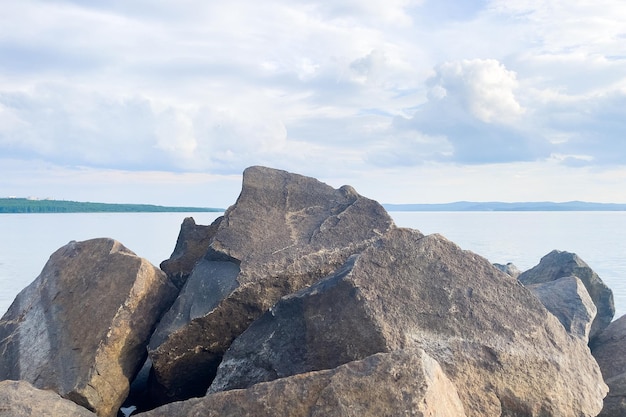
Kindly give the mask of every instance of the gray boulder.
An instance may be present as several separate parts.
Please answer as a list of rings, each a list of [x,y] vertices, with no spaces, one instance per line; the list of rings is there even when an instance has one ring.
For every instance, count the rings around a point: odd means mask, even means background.
[[[522,273],[518,278],[521,283],[525,285],[544,283],[556,280],[563,277],[575,276],[582,281],[597,309],[597,313],[590,330],[589,339],[591,340],[605,328],[612,321],[615,311],[613,296],[612,291],[608,288],[597,274],[577,255],[569,252],[554,250],[543,257],[538,265]]]
[[[509,262],[510,263],[504,264],[494,263],[493,265],[498,269],[501,271],[514,278],[518,278],[518,277],[521,273],[521,272],[513,263]]]
[[[97,417],[95,414],[69,400],[64,399],[54,392],[49,390],[41,390],[34,387],[29,383],[25,381],[14,381],[6,380],[0,382],[0,416],[15,417],[58,417],[62,416],[83,417]]]
[[[351,362],[333,369],[307,373],[256,385],[248,389],[222,392],[181,402],[173,403],[139,415],[143,417],[168,417],[172,416],[187,417],[197,416],[212,417],[274,417],[279,416],[302,417],[340,417],[421,416],[462,417],[466,416],[455,388],[436,361],[419,349],[372,355],[360,361]]]
[[[527,287],[542,303],[561,323],[569,333],[575,336],[580,337],[587,343],[589,340],[589,333],[597,310],[584,285],[581,280],[574,276],[570,276],[557,279],[557,280],[544,283],[527,285]]]
[[[36,280],[20,292],[0,322],[0,379],[25,380],[42,389],[50,389],[103,417],[114,416],[128,393],[130,382],[146,358],[146,344],[158,319],[174,300],[177,290],[164,273],[114,240],[102,238],[79,242],[72,242],[53,253]]]
[[[602,407],[602,400],[607,390],[597,365],[584,341],[569,336],[561,325],[529,291],[491,265],[485,258],[459,248],[439,235],[422,236],[418,231],[395,229],[360,254],[354,256],[336,273],[312,286],[282,299],[235,340],[225,355],[209,393],[252,386],[257,383],[322,369],[331,369],[376,353],[419,347],[438,362],[456,387],[468,416],[595,416]]]
[[[213,237],[223,217],[219,216],[210,226],[201,225],[197,225],[192,217],[184,218],[175,247],[174,251],[169,259],[162,262],[160,267],[178,288],[182,287],[193,270],[197,262],[203,258],[207,251]]]
[[[604,401],[604,407],[599,416],[606,417],[622,417],[626,415],[626,315],[614,321],[601,333],[594,340],[590,345],[593,355],[597,361],[604,377],[605,381],[609,387],[609,393]]]
[[[202,261],[197,264],[188,280],[179,300],[163,318],[149,345],[149,354],[153,364],[153,379],[151,389],[154,396],[164,402],[204,394],[224,353],[232,341],[281,297],[311,285],[340,267],[350,255],[360,252],[395,225],[380,203],[361,196],[348,186],[335,189],[315,179],[265,167],[250,167],[244,171],[242,190],[237,202],[225,212]]]

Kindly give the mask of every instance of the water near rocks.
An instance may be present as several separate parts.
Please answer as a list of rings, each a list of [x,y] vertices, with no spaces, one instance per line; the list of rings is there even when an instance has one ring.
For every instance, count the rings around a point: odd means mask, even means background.
[[[423,234],[440,233],[463,248],[473,251],[497,263],[514,262],[522,272],[539,263],[540,258],[555,249],[577,253],[601,278],[614,292],[617,318],[626,314],[626,212],[389,212],[397,225],[419,229]],[[78,241],[98,237],[112,237],[121,242],[138,255],[157,265],[169,257],[174,248],[181,223],[185,217],[193,216],[197,224],[209,224],[222,213],[79,213],[75,214],[0,214],[0,314],[4,313],[18,292],[38,276],[49,257],[54,251],[72,240]]]

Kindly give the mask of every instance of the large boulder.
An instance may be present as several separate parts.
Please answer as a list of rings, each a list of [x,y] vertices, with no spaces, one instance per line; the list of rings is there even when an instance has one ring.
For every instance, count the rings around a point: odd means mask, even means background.
[[[599,416],[606,417],[622,417],[626,415],[626,315],[612,322],[591,344],[592,353],[599,365],[605,380],[609,388],[609,393],[604,402],[604,407]]]
[[[101,238],[80,242],[72,242],[53,253],[38,277],[18,295],[0,322],[0,379],[25,380],[42,389],[50,389],[103,417],[114,416],[127,395],[130,381],[146,358],[146,344],[160,316],[172,303],[177,293],[176,287],[169,281],[163,272],[112,239]]]
[[[164,271],[173,283],[179,288],[183,286],[198,261],[202,259],[206,253],[213,237],[223,217],[219,216],[211,225],[197,225],[192,217],[188,217],[183,220],[177,241],[173,252],[169,259],[164,261],[160,264],[160,268]]]
[[[413,230],[395,229],[361,253],[352,257],[333,275],[308,288],[283,298],[233,342],[223,359],[209,393],[252,386],[258,383],[316,370],[327,369],[377,353],[419,347],[438,362],[456,387],[468,416],[595,416],[602,407],[602,399],[607,391],[599,369],[584,340],[570,336],[554,316],[547,311],[537,298],[515,280],[493,267],[485,258],[459,248],[439,235],[424,236]]]
[[[592,323],[596,315],[597,309],[581,280],[574,276],[568,276],[553,281],[537,284],[533,284],[526,286],[561,323],[569,333],[575,336],[580,337],[587,343],[589,340],[589,334]]]
[[[302,417],[342,417],[419,416],[462,417],[466,415],[456,390],[435,360],[419,349],[372,355],[360,361],[351,362],[331,370],[324,370],[294,376],[256,385],[248,389],[216,393],[205,397],[169,404],[138,416],[145,417],[168,417],[172,416],[187,417],[197,416],[212,417],[274,417],[279,416]]]
[[[158,401],[165,402],[204,394],[224,353],[232,341],[281,297],[313,284],[342,265],[350,255],[360,252],[395,225],[380,203],[360,196],[349,185],[335,189],[315,179],[265,167],[250,167],[244,171],[242,190],[237,202],[226,211],[202,261],[195,266],[178,301],[164,317],[150,342],[149,353],[153,366],[152,392]]]
[[[554,250],[543,257],[538,265],[522,273],[518,278],[521,283],[525,285],[544,283],[556,280],[563,277],[574,276],[578,278],[582,281],[586,288],[597,309],[597,313],[590,330],[589,339],[591,340],[605,328],[612,321],[615,311],[613,296],[612,292],[601,279],[579,256],[574,253],[563,251]]]
[[[96,415],[85,408],[61,397],[55,392],[48,390],[41,390],[34,387],[29,383],[25,381],[16,381],[6,380],[0,382],[0,415],[10,417],[58,417],[62,416],[83,417],[96,417]]]

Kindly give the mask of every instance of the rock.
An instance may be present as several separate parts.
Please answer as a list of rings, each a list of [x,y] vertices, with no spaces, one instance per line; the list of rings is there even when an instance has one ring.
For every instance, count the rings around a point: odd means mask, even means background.
[[[265,167],[250,167],[244,171],[242,191],[236,203],[225,212],[203,261],[197,264],[187,282],[180,299],[164,317],[149,345],[149,354],[153,363],[153,395],[163,402],[204,394],[224,353],[232,341],[282,296],[308,286],[331,273],[345,262],[350,255],[358,253],[395,225],[381,205],[356,193],[352,187],[344,186],[337,190],[315,179]]]
[[[177,290],[164,273],[114,240],[102,238],[79,242],[72,242],[53,253],[36,280],[20,292],[0,322],[0,379],[25,380],[42,389],[50,389],[103,417],[114,416],[128,393],[129,383],[146,358],[146,343],[160,316],[174,300]]]
[[[582,281],[586,288],[597,309],[597,314],[592,324],[589,339],[591,340],[605,328],[612,321],[615,311],[612,291],[607,287],[596,273],[579,257],[573,253],[554,250],[542,258],[539,264],[529,270],[522,273],[518,278],[521,283],[525,285],[543,283],[569,276],[576,276]]]
[[[626,315],[614,321],[601,333],[594,340],[590,345],[593,355],[597,361],[604,377],[605,381],[609,387],[609,393],[604,402],[604,407],[599,416],[606,417],[623,417],[626,413]]]
[[[503,264],[495,263],[493,264],[496,268],[510,276],[514,278],[518,278],[518,277],[521,273],[521,272],[514,264],[509,262],[505,265]]]
[[[553,281],[537,284],[532,284],[527,286],[535,296],[537,296],[542,303],[561,323],[569,333],[575,336],[580,337],[587,343],[589,340],[589,334],[592,322],[596,315],[596,307],[581,280],[574,276],[568,276]]]
[[[252,386],[257,383],[322,369],[332,369],[348,362],[358,360],[378,352],[392,352],[400,349],[421,348],[439,363],[457,389],[468,416],[595,416],[600,410],[607,390],[597,365],[584,341],[569,336],[561,325],[527,289],[492,266],[485,258],[459,248],[439,235],[422,236],[419,232],[406,229],[395,229],[361,253],[352,257],[333,275],[305,289],[283,298],[233,342],[223,359],[209,393]]]
[[[0,416],[21,417],[29,417],[33,416],[42,417],[58,417],[62,416],[83,417],[97,417],[95,414],[82,407],[77,405],[71,401],[64,399],[54,392],[47,390],[41,390],[34,387],[29,383],[24,381],[14,381],[6,380],[0,382]]]
[[[192,217],[185,218],[182,224],[174,251],[169,259],[164,261],[160,264],[160,268],[165,272],[170,280],[180,289],[184,284],[191,273],[196,263],[203,258],[207,251],[212,238],[217,230],[223,217],[219,216],[210,226],[197,225]]]
[[[342,417],[419,416],[464,417],[463,406],[454,387],[435,360],[419,349],[377,354],[358,361],[348,363],[334,369],[307,373],[260,384],[245,390],[235,390],[213,394],[205,397],[169,404],[138,416],[144,417],[196,416],[217,417],[272,417],[279,416],[302,417]]]

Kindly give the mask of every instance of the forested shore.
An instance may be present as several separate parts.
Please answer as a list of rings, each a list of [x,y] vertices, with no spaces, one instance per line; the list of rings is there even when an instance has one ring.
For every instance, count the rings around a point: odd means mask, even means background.
[[[191,207],[173,207],[144,204],[122,204],[68,201],[62,200],[39,200],[23,198],[0,198],[0,213],[79,213],[102,212],[116,212],[120,213],[131,212],[214,212],[223,211],[223,209],[217,208]]]

